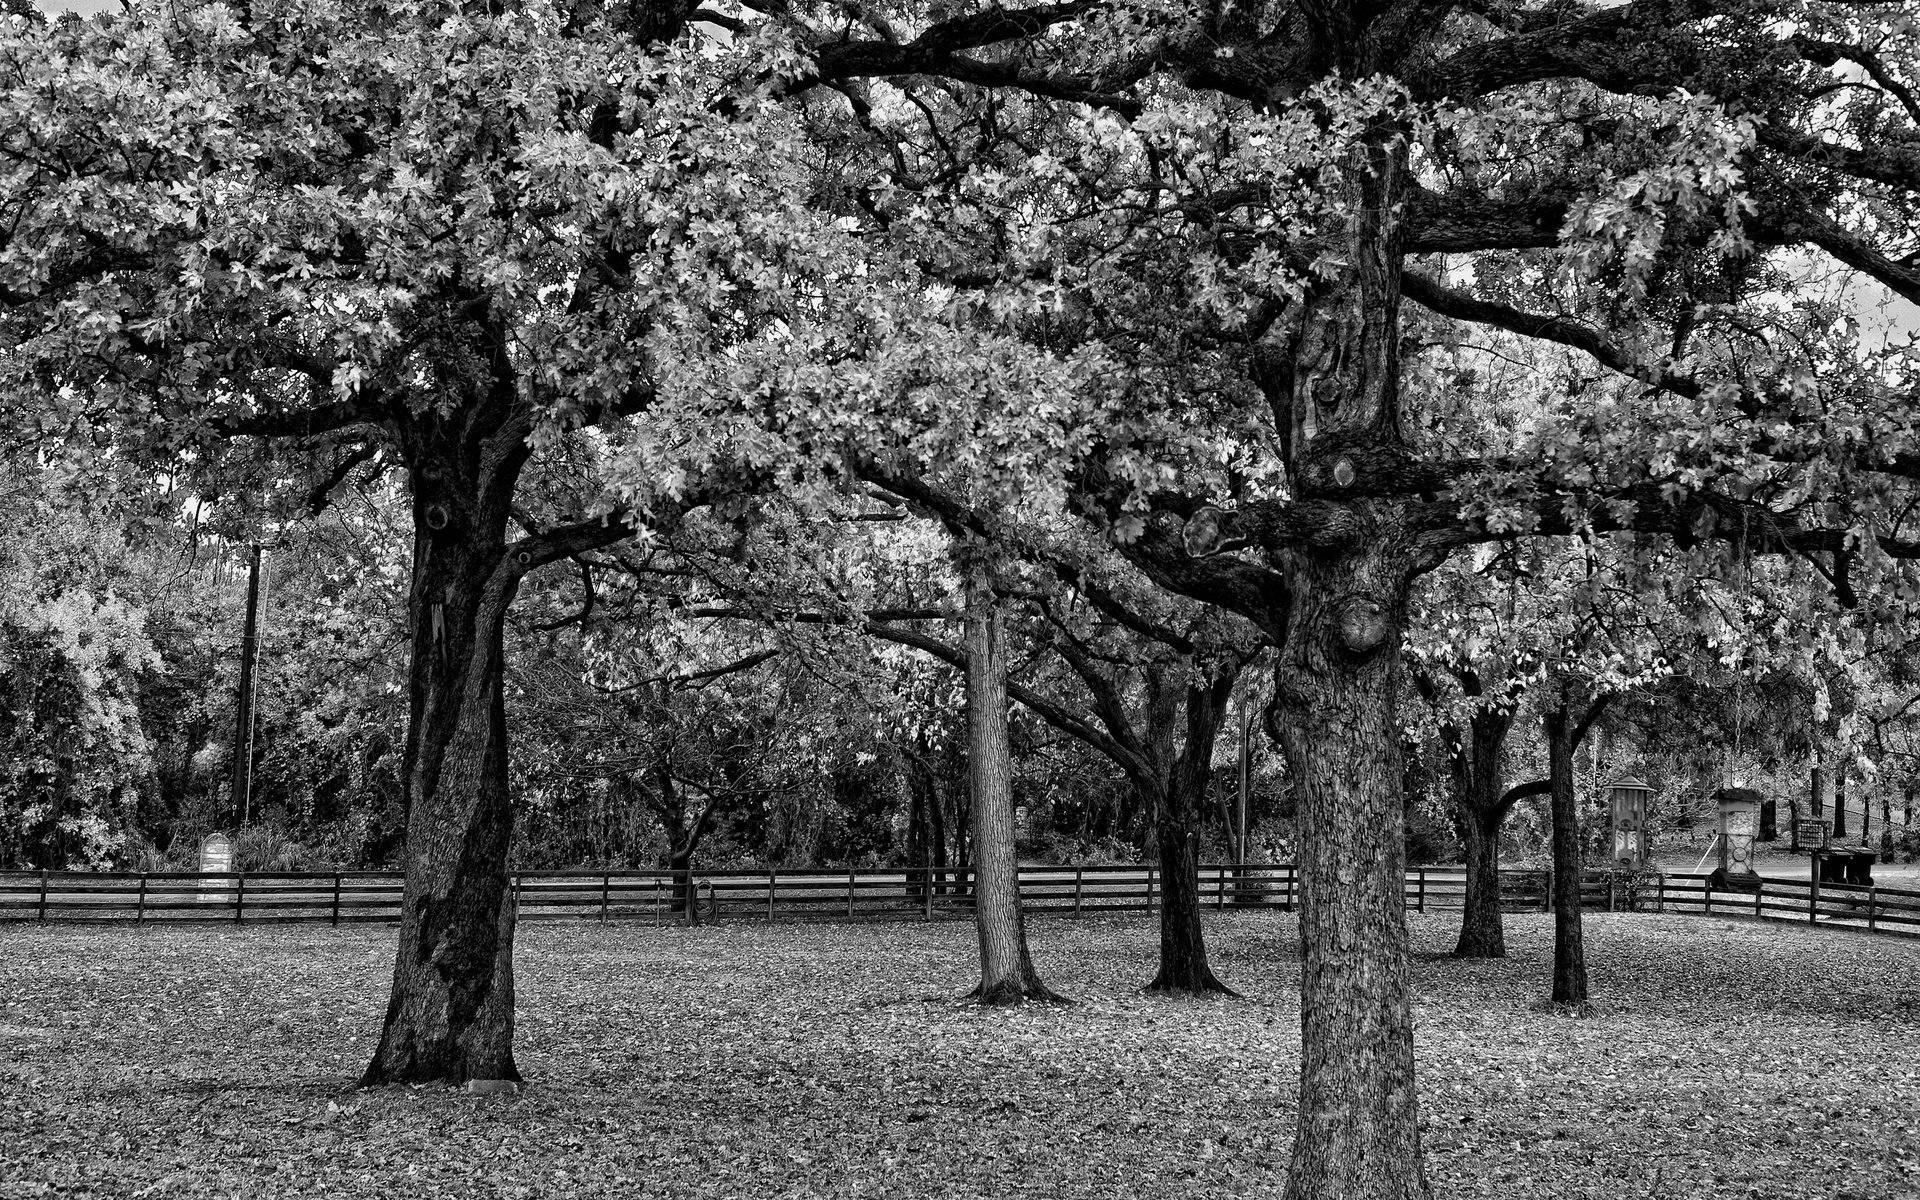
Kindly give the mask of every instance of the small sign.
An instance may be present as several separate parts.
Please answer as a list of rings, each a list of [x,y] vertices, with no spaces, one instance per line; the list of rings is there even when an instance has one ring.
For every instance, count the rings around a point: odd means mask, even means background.
[[[1794,839],[1797,843],[1824,845],[1828,837],[1828,823],[1823,819],[1801,819],[1795,823]]]
[[[215,833],[207,836],[200,845],[199,861],[201,874],[226,874],[232,872],[232,841],[223,834]],[[205,902],[225,901],[227,892],[233,890],[234,880],[221,878],[217,879],[202,879],[200,886],[200,899]]]

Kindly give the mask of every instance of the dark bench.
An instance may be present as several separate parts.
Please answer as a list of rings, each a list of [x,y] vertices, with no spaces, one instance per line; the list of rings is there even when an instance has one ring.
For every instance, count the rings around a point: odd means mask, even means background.
[[[1829,847],[1813,851],[1816,878],[1822,883],[1868,887],[1875,886],[1871,871],[1878,852],[1869,848]]]

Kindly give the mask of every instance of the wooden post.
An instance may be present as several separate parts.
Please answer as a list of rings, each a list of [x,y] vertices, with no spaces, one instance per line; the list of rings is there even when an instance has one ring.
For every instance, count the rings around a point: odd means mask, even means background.
[[[140,875],[139,883],[136,922],[139,923],[143,922],[148,878],[144,873]]]
[[[1426,869],[1422,866],[1418,871],[1417,911],[1424,912],[1425,908],[1426,884]]]
[[[767,880],[767,917],[770,922],[775,918],[775,899],[777,887],[777,877],[774,871],[769,870]]]
[[[1294,867],[1291,863],[1286,866],[1284,901],[1284,910],[1289,912],[1293,911],[1294,904],[1293,900],[1294,880]]]
[[[847,896],[846,915],[850,919],[854,916],[855,898],[855,872],[850,868],[848,872],[847,887]]]
[[[1079,916],[1082,912],[1082,898],[1084,866],[1076,866],[1075,877],[1074,908],[1074,915]]]
[[[1757,919],[1763,917],[1762,904],[1762,899],[1764,891],[1764,883],[1762,882],[1756,889],[1755,895],[1754,914]]]
[[[1616,886],[1617,872],[1609,870],[1607,877],[1607,912],[1616,912]]]
[[[610,898],[610,872],[603,872],[600,913],[600,920],[603,925],[608,921]]]
[[[243,911],[245,890],[245,876],[242,872],[236,875],[236,899],[235,924],[240,923]]]
[[[652,876],[653,910],[653,919],[656,926],[660,924],[661,914],[660,876],[656,874]]]
[[[1154,912],[1155,896],[1155,884],[1153,867],[1148,866],[1146,876],[1146,905],[1147,911],[1150,915]]]
[[[1542,912],[1550,912],[1552,908],[1553,879],[1550,872],[1543,872],[1543,883]],[[1577,896],[1574,901],[1577,903]]]
[[[1817,924],[1817,912],[1820,895],[1820,883],[1818,858],[1812,860],[1812,870],[1809,907],[1809,924]]]
[[[1703,892],[1703,912],[1709,915],[1712,911],[1712,900],[1713,892],[1710,880],[1702,882]]]
[[[1877,928],[1877,886],[1870,886],[1867,901],[1868,906],[1867,927],[1870,932]]]
[[[923,920],[930,921],[932,917],[934,887],[931,867],[922,866],[921,870],[923,877]]]
[[[48,900],[48,870],[43,868],[40,873],[40,886],[38,908],[39,921],[43,923],[47,920]]]
[[[1664,913],[1664,889],[1665,877],[1664,873],[1660,873],[1657,877],[1656,900],[1656,911]]]
[[[331,922],[335,927],[339,924],[341,900],[342,878],[341,874],[335,873],[333,880],[333,888]]]

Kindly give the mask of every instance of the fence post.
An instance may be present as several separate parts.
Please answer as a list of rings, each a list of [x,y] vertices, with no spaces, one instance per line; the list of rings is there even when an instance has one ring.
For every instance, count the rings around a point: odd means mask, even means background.
[[[603,925],[607,922],[609,913],[610,895],[610,872],[603,872],[600,913],[600,920]]]
[[[684,924],[691,926],[697,924],[699,918],[698,909],[698,889],[690,868],[680,874],[684,876],[684,886],[681,885],[680,879],[676,877],[676,887],[685,894]]]
[[[244,901],[246,876],[242,873],[237,874],[235,924],[240,923],[242,916]]]
[[[1155,894],[1155,884],[1153,867],[1148,866],[1146,877],[1146,906],[1149,916],[1154,912]]]
[[[1809,907],[1809,924],[1817,924],[1817,912],[1820,894],[1819,864],[1817,858],[1813,862]]]
[[[148,878],[146,874],[142,872],[139,881],[136,922],[140,923],[144,921],[144,912]]]
[[[47,920],[48,898],[48,870],[44,868],[41,871],[38,913],[39,921],[43,923]]]
[[[923,877],[923,920],[930,921],[932,917],[934,886],[933,879],[933,872],[930,866],[920,867]]]
[[[1609,870],[1607,877],[1607,912],[1616,912],[1616,885],[1617,871]]]
[[[341,900],[342,878],[341,873],[335,873],[333,881],[333,888],[331,922],[336,927],[339,923]]]
[[[855,871],[849,867],[847,883],[847,916],[850,920],[854,916],[855,894]]]
[[[1543,892],[1542,899],[1542,912],[1548,912],[1552,911],[1553,889],[1553,876],[1551,870],[1542,873]]]
[[[1709,914],[1712,912],[1712,905],[1713,891],[1710,880],[1706,880],[1702,882],[1703,894],[1703,914]]]
[[[767,917],[770,922],[775,918],[775,899],[777,887],[777,876],[773,870],[769,870],[767,880]]]
[[[660,925],[661,911],[660,876],[656,874],[651,878],[653,899],[653,921],[656,926]]]
[[[1419,867],[1418,872],[1417,911],[1424,913],[1425,907],[1426,885],[1426,871],[1424,867]]]
[[[1284,910],[1289,912],[1293,911],[1294,905],[1293,897],[1294,885],[1294,864],[1290,863],[1286,867],[1284,899]]]
[[[1656,901],[1656,912],[1664,913],[1664,889],[1665,877],[1664,873],[1657,874]]]
[[[1075,871],[1074,894],[1074,903],[1073,914],[1079,916],[1082,912],[1082,900],[1084,865],[1076,865]]]
[[[1870,932],[1877,928],[1877,886],[1870,886],[1868,894],[1868,906],[1867,927]]]

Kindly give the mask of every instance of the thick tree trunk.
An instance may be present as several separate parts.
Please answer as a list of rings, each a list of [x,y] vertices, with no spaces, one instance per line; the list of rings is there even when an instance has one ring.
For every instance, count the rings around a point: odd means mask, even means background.
[[[1286,751],[1298,801],[1302,879],[1302,1051],[1299,1111],[1287,1200],[1404,1200],[1429,1194],[1421,1158],[1409,996],[1408,934],[1405,923],[1401,735],[1396,707],[1401,640],[1410,567],[1407,558],[1374,543],[1340,554],[1304,554],[1298,559],[1289,634],[1276,670],[1276,731]]]
[[[1580,879],[1583,867],[1574,784],[1571,720],[1564,702],[1544,713],[1549,755],[1555,922],[1555,943],[1552,1000],[1556,1004],[1581,1005],[1588,1001],[1587,980],[1583,950],[1580,895]]]
[[[1465,852],[1465,885],[1464,908],[1460,933],[1453,954],[1461,958],[1501,958],[1505,956],[1504,934],[1499,875],[1499,838],[1505,812],[1496,805],[1492,809],[1461,806],[1459,825]]]
[[[1018,888],[1010,747],[1008,739],[1005,647],[1001,613],[981,568],[968,571],[965,637],[968,658],[966,673],[969,744],[969,784],[973,824],[975,919],[980,951],[981,977],[971,996],[983,1004],[998,1005],[1061,1000],[1044,985],[1031,963]]]
[[[505,617],[519,577],[505,557],[506,505],[489,512],[483,491],[456,486],[465,464],[443,455],[414,470],[415,554],[410,601],[412,643],[410,724],[403,765],[408,811],[407,876],[391,998],[378,1047],[361,1085],[428,1081],[519,1080],[511,1048],[514,1025],[512,955],[515,909],[506,868],[512,826],[503,689],[503,634]]]

